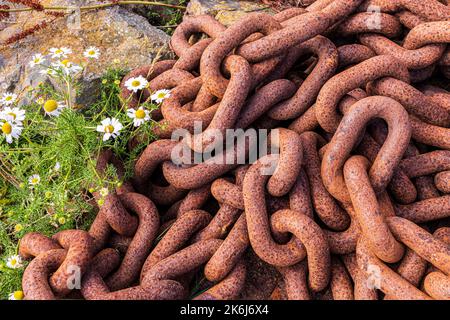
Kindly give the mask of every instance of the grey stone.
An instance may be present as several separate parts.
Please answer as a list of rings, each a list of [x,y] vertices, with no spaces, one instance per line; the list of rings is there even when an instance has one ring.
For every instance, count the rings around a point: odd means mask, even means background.
[[[126,71],[150,63],[156,58],[166,59],[173,56],[169,48],[170,37],[162,31],[150,25],[146,19],[121,7],[114,7],[98,10],[72,14],[69,18],[59,18],[54,21],[46,28],[13,44],[0,48],[0,91],[9,90],[18,93],[22,92],[42,81],[49,81],[48,77],[37,72],[27,65],[35,53],[47,54],[50,47],[70,47],[73,52],[68,58],[78,64],[87,64],[79,80],[82,88],[81,94],[76,97],[75,103],[83,107],[93,102],[98,92],[100,80],[106,69],[115,64]],[[0,31],[0,42],[43,19],[41,13],[26,14],[16,15],[17,22]],[[88,61],[83,56],[83,51],[90,46],[94,46],[100,49],[101,54],[98,60],[92,59]],[[83,4],[91,4],[95,2],[85,0]],[[58,0],[57,4],[61,5],[62,1]],[[23,21],[27,21],[24,28]]]
[[[262,12],[273,13],[273,11],[266,5],[253,1],[222,0],[191,0],[187,6],[186,15],[195,15],[208,14],[213,16],[220,22],[227,26],[229,26],[250,12]]]

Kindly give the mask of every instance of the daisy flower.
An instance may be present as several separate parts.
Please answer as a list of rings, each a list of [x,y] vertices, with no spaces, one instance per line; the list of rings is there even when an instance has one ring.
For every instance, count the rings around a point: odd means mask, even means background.
[[[11,105],[16,102],[17,98],[17,95],[10,92],[5,92],[0,100],[0,103],[4,105]]]
[[[13,255],[9,257],[8,258],[6,264],[7,267],[11,269],[17,269],[22,267],[23,266],[21,257],[18,255]]]
[[[99,192],[102,197],[106,197],[109,193],[109,192],[108,188],[104,187],[100,189]]]
[[[60,47],[62,48],[52,48],[49,50],[52,55],[52,58],[66,58],[67,56],[68,55],[72,53],[72,51],[70,48],[64,47]]]
[[[13,141],[13,139],[18,139],[23,129],[23,128],[20,123],[16,123],[14,122],[12,117],[8,115],[6,118],[8,119],[6,119],[0,120],[0,127],[1,131],[5,137],[8,144],[11,144]]]
[[[136,92],[143,89],[148,85],[148,81],[142,76],[137,76],[139,77],[133,77],[128,79],[125,83],[126,88],[131,91]]]
[[[33,187],[34,186],[38,185],[40,183],[41,179],[39,175],[37,174],[32,175],[29,179],[29,185]]]
[[[0,119],[6,119],[8,116],[12,118],[12,121],[18,124],[21,124],[23,120],[24,122],[25,116],[25,110],[15,107],[13,108],[9,107],[5,107],[3,111],[0,114]]]
[[[59,171],[61,167],[60,162],[56,162],[55,166],[54,167],[54,171]]]
[[[46,115],[58,117],[60,114],[63,108],[67,107],[66,106],[62,101],[58,102],[55,100],[48,100],[44,103],[43,108],[44,110]]]
[[[100,55],[100,50],[97,48],[93,46],[91,46],[84,51],[83,55],[87,58],[91,58],[98,59]]]
[[[40,70],[39,73],[43,75],[55,76],[57,73],[54,69],[50,68],[45,68],[47,69]]]
[[[23,291],[16,291],[14,292],[9,294],[8,297],[9,300],[22,300],[24,296]]]
[[[154,94],[151,95],[151,99],[157,103],[159,104],[160,103],[165,99],[169,97],[170,97],[170,90],[166,89],[156,91]]]
[[[128,118],[129,117],[133,119],[133,123],[135,127],[139,127],[141,125],[145,122],[150,120],[150,113],[148,110],[144,110],[143,107],[139,107],[137,110],[129,108],[127,111]]]
[[[60,61],[52,64],[54,68],[60,69],[64,71],[67,74],[73,73],[77,73],[82,70],[82,67],[71,62],[67,59]]]
[[[34,56],[33,54],[31,61],[29,63],[30,67],[32,67],[33,68],[34,66],[42,64],[45,60],[42,54],[35,54]]]
[[[104,133],[103,140],[103,141],[107,141],[110,137],[115,138],[120,135],[120,131],[123,127],[121,123],[115,118],[106,118],[100,123],[102,124],[97,126],[96,131],[103,133]]]

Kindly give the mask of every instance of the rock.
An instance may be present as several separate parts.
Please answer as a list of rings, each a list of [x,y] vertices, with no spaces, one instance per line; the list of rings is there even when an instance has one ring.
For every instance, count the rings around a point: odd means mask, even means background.
[[[123,5],[123,7],[139,15],[144,16],[148,20],[149,20],[151,24],[156,25],[165,25],[165,23],[173,18],[174,14],[177,10],[177,9],[168,8],[168,7],[157,6],[134,4],[130,5]],[[179,0],[164,0],[163,3],[167,4],[185,6],[186,4]],[[189,0],[185,0],[187,4],[188,1]]]
[[[191,0],[187,7],[186,14],[191,15],[196,15],[207,14],[212,15],[220,22],[227,26],[228,26],[235,22],[250,12],[264,12],[273,14],[273,11],[267,6],[257,2],[230,0]]]
[[[168,45],[170,37],[162,31],[150,25],[146,19],[121,7],[111,7],[72,15],[68,17],[58,18],[46,28],[26,38],[7,46],[0,47],[0,91],[9,90],[18,93],[43,81],[50,80],[47,76],[39,74],[35,68],[30,68],[28,63],[35,53],[47,54],[50,47],[70,47],[73,52],[69,58],[77,64],[87,64],[80,79],[82,91],[76,98],[75,103],[82,106],[88,105],[95,100],[99,87],[101,77],[107,68],[112,66],[115,60],[119,67],[127,71],[142,65],[150,64],[157,55],[162,59],[171,58],[172,54]],[[29,14],[21,14],[16,16],[17,22],[0,31],[0,42],[22,30],[42,21],[43,13],[37,13]],[[90,46],[94,46],[100,49],[101,54],[98,60],[88,60],[83,57],[83,51]],[[54,5],[67,5],[68,1],[56,0],[46,2]],[[98,1],[84,0],[82,5],[98,3]],[[80,6],[80,0],[75,1]]]

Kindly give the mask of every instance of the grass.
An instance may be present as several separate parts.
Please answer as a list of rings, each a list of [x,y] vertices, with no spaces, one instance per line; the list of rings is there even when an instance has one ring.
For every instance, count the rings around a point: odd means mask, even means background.
[[[74,228],[87,230],[95,216],[95,208],[86,201],[92,198],[92,193],[101,189],[111,191],[122,182],[113,166],[109,166],[104,175],[100,175],[95,169],[97,157],[101,150],[110,149],[124,162],[127,174],[121,179],[126,179],[132,173],[132,164],[140,152],[154,137],[152,130],[155,125],[155,121],[148,121],[138,127],[134,127],[132,119],[127,116],[126,109],[127,101],[122,101],[119,96],[119,83],[125,72],[116,68],[107,70],[102,80],[101,93],[97,101],[89,107],[79,110],[72,104],[70,95],[80,89],[76,78],[59,72],[54,76],[67,85],[67,91],[59,92],[45,84],[41,84],[25,93],[32,103],[20,106],[26,113],[22,134],[9,145],[0,131],[0,299],[8,298],[8,294],[21,289],[21,278],[24,268],[11,269],[6,266],[7,257],[18,253],[18,240],[26,233],[36,231],[50,236],[61,230]],[[103,119],[114,116],[122,123],[123,127],[118,138],[102,141],[103,134],[95,130]],[[50,117],[43,112],[43,100],[65,101],[67,106],[58,117]],[[132,153],[127,150],[127,142],[137,134],[146,136]],[[37,173],[41,181],[36,185],[30,185],[29,178]],[[144,108],[151,110],[159,106],[151,103],[145,103]]]

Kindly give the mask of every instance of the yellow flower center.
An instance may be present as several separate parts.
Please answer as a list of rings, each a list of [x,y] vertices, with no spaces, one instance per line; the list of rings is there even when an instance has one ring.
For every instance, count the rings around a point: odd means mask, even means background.
[[[64,217],[60,217],[58,220],[59,223],[61,224],[65,224],[66,221]]]
[[[7,96],[5,99],[5,101],[11,101],[12,100],[12,96]]]
[[[34,63],[39,63],[40,62],[40,58],[35,58],[34,61]]]
[[[13,293],[14,299],[18,300],[22,300],[24,296],[23,292],[21,291],[16,291]]]
[[[11,134],[12,130],[12,126],[7,122],[5,122],[2,126],[2,132],[7,135]]]
[[[57,101],[53,100],[49,100],[45,102],[44,107],[43,107],[45,111],[49,113],[55,111],[57,109],[58,105]]]
[[[138,109],[135,113],[136,118],[140,119],[144,119],[145,117],[145,111],[141,109]]]
[[[15,266],[17,263],[17,261],[14,257],[13,260],[12,258],[10,262],[11,266]]]
[[[67,59],[63,60],[62,59],[61,64],[62,64],[66,67],[68,67],[68,66],[70,63],[71,62]]]
[[[37,184],[39,181],[39,179],[37,178],[32,178],[31,183],[33,184]]]
[[[114,126],[110,125],[106,125],[108,126],[105,126],[105,132],[108,133],[113,133],[114,131]]]
[[[64,52],[60,49],[57,49],[55,52],[55,54],[61,54]]]
[[[90,55],[95,55],[95,51],[93,50],[91,50],[87,53]]]
[[[22,231],[23,230],[23,226],[21,224],[17,224],[15,227],[15,231],[18,232]]]
[[[167,93],[160,92],[162,93],[158,93],[157,97],[160,99],[161,99],[165,98],[166,94]]]
[[[141,85],[139,84],[141,84],[139,80],[134,80],[133,82],[132,80],[132,85],[133,87],[137,87]]]

